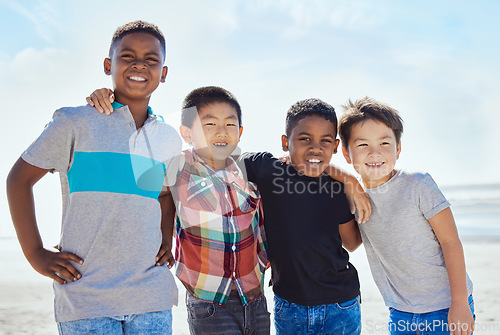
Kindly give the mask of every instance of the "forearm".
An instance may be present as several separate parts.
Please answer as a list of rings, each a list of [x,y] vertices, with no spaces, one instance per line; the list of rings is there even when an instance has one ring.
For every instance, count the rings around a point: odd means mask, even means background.
[[[452,304],[456,302],[466,302],[468,298],[468,295],[466,279],[466,271],[463,248],[459,238],[446,242],[441,245],[443,252],[444,259],[449,279],[451,295]]]
[[[26,257],[29,261],[34,252],[43,248],[43,243],[37,225],[35,214],[35,209],[33,191],[33,182],[22,178],[18,172],[13,168],[7,179],[6,185],[7,187],[7,196],[12,219],[19,242]]]
[[[359,186],[360,188],[358,189],[362,190],[361,186],[356,178],[356,177],[340,168],[339,168],[334,165],[330,164],[326,169],[325,172],[332,178],[347,185],[352,185],[357,187]]]
[[[343,183],[345,186],[345,192],[351,208],[352,213],[356,209],[358,213],[358,222],[363,223],[367,221],[371,214],[371,204],[370,200],[357,179],[352,175],[333,165],[329,165],[325,171],[330,177],[338,181]]]
[[[176,211],[175,206],[172,195],[169,191],[169,193],[163,195],[159,197],[159,199],[161,210],[161,229],[164,242],[168,243],[168,245],[171,249],[173,235],[174,223]]]

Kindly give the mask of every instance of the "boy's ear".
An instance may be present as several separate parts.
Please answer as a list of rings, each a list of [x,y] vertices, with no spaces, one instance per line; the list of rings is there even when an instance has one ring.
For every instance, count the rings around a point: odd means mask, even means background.
[[[399,156],[401,152],[401,141],[400,141],[397,146],[396,149],[396,160],[399,159]]]
[[[348,164],[352,164],[352,162],[350,156],[349,151],[342,146],[342,151],[343,155],[346,160],[346,161]]]
[[[168,69],[167,65],[166,67],[165,65],[162,70],[162,73],[160,81],[162,83],[164,83],[167,75]]]
[[[285,152],[289,151],[289,147],[288,138],[286,135],[282,135],[281,139],[282,141],[282,148],[284,152],[285,150]]]
[[[243,127],[241,125],[239,128],[239,137],[241,137],[243,131]]]
[[[104,64],[104,73],[107,75],[111,75],[111,59],[109,58],[105,58],[104,62],[103,66]]]
[[[191,129],[183,125],[181,125],[179,129],[180,131],[181,136],[186,143],[191,143],[192,141],[192,134]]]
[[[340,141],[339,139],[336,139],[334,143],[334,149],[333,154],[336,154],[337,152]]]

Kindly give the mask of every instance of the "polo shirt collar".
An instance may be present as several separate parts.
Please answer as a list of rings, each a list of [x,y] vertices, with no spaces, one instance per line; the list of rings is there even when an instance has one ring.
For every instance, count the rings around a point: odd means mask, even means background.
[[[154,114],[152,109],[149,105],[147,109],[148,115],[148,120],[152,120],[159,119],[160,121],[164,121],[162,116],[158,116]],[[124,107],[124,105],[118,102],[115,101],[111,103],[113,110],[120,109],[118,108]]]

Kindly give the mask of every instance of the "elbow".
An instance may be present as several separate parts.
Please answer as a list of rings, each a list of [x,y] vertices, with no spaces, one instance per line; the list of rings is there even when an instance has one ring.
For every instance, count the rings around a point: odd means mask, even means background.
[[[354,252],[362,243],[362,242],[361,238],[357,239],[356,240],[349,243],[344,244],[344,248],[349,252]]]

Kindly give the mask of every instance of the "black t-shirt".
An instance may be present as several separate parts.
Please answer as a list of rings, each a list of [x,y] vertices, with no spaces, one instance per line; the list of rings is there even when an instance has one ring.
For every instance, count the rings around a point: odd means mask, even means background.
[[[264,212],[264,223],[268,244],[268,254],[271,265],[273,290],[279,297],[300,305],[310,306],[339,303],[351,300],[359,295],[359,282],[356,269],[349,262],[348,252],[343,248],[338,226],[353,219],[345,194],[343,184],[325,175],[315,178],[303,175],[296,171],[294,167],[285,164],[268,153],[246,153],[240,157],[245,166],[249,181],[255,182],[261,194]]]

